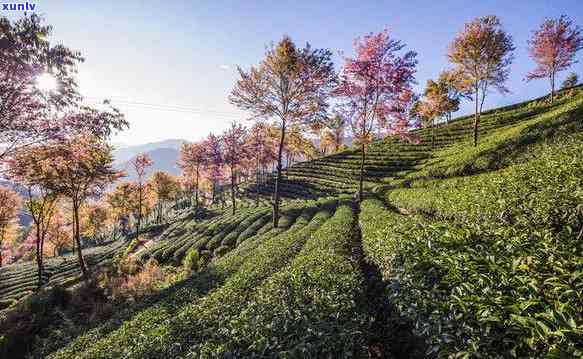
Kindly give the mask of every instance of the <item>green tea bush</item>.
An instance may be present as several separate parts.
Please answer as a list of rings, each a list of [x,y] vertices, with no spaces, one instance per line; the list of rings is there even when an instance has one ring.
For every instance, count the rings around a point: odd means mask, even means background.
[[[577,233],[567,228],[582,220],[567,214],[557,216],[566,220],[564,230],[557,232],[555,228],[537,225],[550,213],[534,211],[534,218],[527,215],[516,220],[517,225],[497,226],[484,224],[484,219],[465,223],[431,222],[410,216],[404,216],[387,210],[379,201],[370,200],[363,203],[360,218],[365,251],[368,258],[382,269],[387,279],[392,281],[388,298],[407,317],[413,320],[419,334],[427,337],[432,353],[440,356],[525,357],[539,356],[574,357],[581,355],[581,334],[583,330],[583,321],[580,315],[582,301],[583,277],[580,263],[581,243]],[[518,223],[533,225],[530,230]],[[536,208],[525,204],[521,208]],[[475,209],[481,207],[474,202]],[[418,193],[411,198],[418,198]]]
[[[201,258],[197,249],[192,249],[187,252],[187,253],[182,262],[184,271],[188,273],[198,271],[199,269],[198,265]]]

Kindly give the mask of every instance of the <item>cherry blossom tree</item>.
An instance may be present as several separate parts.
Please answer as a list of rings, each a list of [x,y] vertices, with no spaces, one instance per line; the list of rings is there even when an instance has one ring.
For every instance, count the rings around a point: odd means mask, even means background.
[[[222,134],[223,150],[223,157],[225,165],[229,168],[230,176],[231,198],[232,210],[233,216],[236,212],[236,190],[237,177],[241,166],[250,154],[247,147],[245,145],[245,141],[247,134],[247,129],[240,124],[233,122],[229,128]]]
[[[207,137],[204,142],[207,153],[206,174],[211,186],[211,194],[212,202],[214,205],[216,201],[217,189],[224,175],[223,170],[224,161],[223,154],[223,145],[221,138],[211,133]]]
[[[137,213],[140,206],[137,184],[129,182],[122,182],[117,185],[113,191],[106,194],[106,201],[113,211],[112,215],[116,222],[121,226],[121,230],[124,235],[127,234],[130,217],[133,213]],[[141,203],[141,207],[144,207],[144,203]]]
[[[45,255],[55,257],[61,255],[66,250],[73,248],[73,238],[71,234],[71,228],[72,222],[66,221],[61,208],[56,208],[52,216],[48,230],[46,234],[46,238]]]
[[[256,122],[250,129],[245,141],[245,147],[248,148],[249,154],[249,160],[254,170],[256,178],[256,197],[255,195],[256,205],[259,203],[259,188],[262,169],[264,170],[268,164],[274,161],[275,157],[275,143],[269,135],[269,128],[264,122]]]
[[[29,248],[23,248],[22,242],[20,241],[23,234],[23,231],[17,221],[12,221],[4,230],[3,234],[2,245],[0,245],[0,255],[2,258],[2,264],[7,265],[13,263],[21,258],[26,254],[25,251]],[[32,245],[31,249],[35,247]]]
[[[336,77],[331,59],[331,51],[312,49],[309,44],[302,49],[298,49],[289,37],[285,36],[278,44],[269,48],[264,59],[257,67],[253,67],[248,71],[238,68],[240,77],[230,95],[230,102],[239,108],[250,112],[254,119],[276,118],[280,130],[275,185],[273,197],[273,221],[274,227],[278,227],[279,219],[280,189],[282,166],[282,159],[287,128],[291,125],[306,125],[324,116],[327,108],[327,99],[332,88]]]
[[[103,193],[107,186],[123,176],[123,173],[113,168],[112,147],[96,137],[88,135],[63,140],[55,141],[40,146],[43,153],[39,160],[46,169],[47,174],[44,182],[46,187],[54,192],[63,196],[71,201],[73,212],[73,235],[76,245],[79,263],[84,279],[89,280],[88,268],[83,257],[80,236],[81,231],[80,218],[80,210],[88,198],[97,198]]]
[[[347,123],[346,119],[336,112],[327,122],[327,127],[331,135],[330,141],[332,146],[334,147],[334,152],[338,152],[344,141],[345,131],[346,131]]]
[[[21,203],[19,195],[13,190],[4,186],[0,186],[0,248],[2,248],[5,243],[9,233],[10,226],[14,225]],[[1,249],[0,252],[0,267],[2,267],[3,261]]]
[[[467,99],[471,99],[471,87],[472,85],[468,78],[461,71],[453,69],[454,70],[446,70],[441,72],[436,83],[439,89],[439,92],[443,94],[445,103],[444,109],[446,122],[451,121],[453,113],[458,111],[462,100]]]
[[[35,257],[37,264],[38,286],[41,287],[43,283],[44,261],[43,262],[44,245],[45,239],[51,223],[51,219],[59,196],[59,193],[47,185],[50,180],[52,163],[48,154],[46,146],[37,145],[25,149],[22,148],[16,152],[9,162],[9,177],[16,183],[24,188],[26,192],[26,197],[24,203],[24,209],[31,218],[35,228],[34,233],[31,233],[31,239],[34,243],[35,251]]]
[[[90,203],[83,207],[81,213],[81,221],[82,235],[86,237],[91,238],[96,242],[100,242],[104,233],[104,230],[107,224],[109,217],[109,212],[107,207],[104,203],[98,202]]]
[[[184,179],[192,179],[195,193],[195,198],[196,208],[199,208],[199,197],[201,174],[202,169],[208,164],[208,158],[207,149],[203,143],[190,143],[192,144],[184,143],[181,148],[179,162],[178,164],[184,174]]]
[[[475,108],[475,115],[473,131],[474,146],[478,145],[478,131],[481,112],[487,93],[492,86],[501,93],[508,93],[505,83],[508,78],[512,61],[514,48],[511,37],[503,30],[499,19],[495,16],[487,16],[478,18],[464,25],[464,30],[459,33],[450,45],[448,53],[449,60],[456,66],[456,70],[472,83],[471,92],[474,96]]]
[[[558,72],[565,70],[576,63],[575,56],[577,52],[583,48],[583,37],[580,27],[574,25],[572,20],[568,17],[564,15],[557,19],[546,19],[540,27],[533,34],[532,38],[528,41],[530,57],[536,62],[537,66],[534,70],[528,73],[527,80],[546,78],[550,80],[551,94],[551,104],[554,100],[555,88],[555,79]]]
[[[452,81],[457,81],[451,78],[455,76],[447,72],[443,72],[437,81],[432,80],[428,80],[424,91],[423,98],[415,103],[414,112],[425,125],[431,127],[431,147],[433,150],[435,143],[435,132],[436,120],[441,117],[445,117],[448,121],[452,112],[459,110],[460,99],[463,94],[457,89],[452,89]]]
[[[52,30],[51,26],[43,24],[43,19],[35,14],[31,14],[12,22],[7,17],[0,17],[0,142],[3,146],[0,160],[22,146],[25,146],[52,138],[66,129],[59,117],[47,115],[51,110],[57,112],[76,103],[79,99],[75,77],[77,64],[84,61],[80,54],[61,45],[52,46],[49,41]],[[38,78],[48,73],[55,79],[57,86],[53,91],[43,91],[37,84]]]
[[[151,158],[145,153],[140,153],[130,162],[137,176],[138,194],[138,209],[136,221],[136,238],[139,238],[140,233],[140,229],[143,217],[143,205],[145,194],[145,181],[146,173],[147,169],[153,165]]]
[[[364,169],[367,147],[377,133],[404,135],[409,129],[409,121],[404,115],[404,108],[411,98],[411,87],[414,81],[414,75],[416,63],[416,53],[410,50],[399,56],[400,51],[406,46],[400,42],[390,37],[389,32],[386,30],[376,34],[372,33],[355,40],[354,45],[356,54],[355,58],[346,58],[344,66],[341,72],[340,83],[333,93],[343,102],[338,109],[343,117],[349,121],[355,139],[360,143],[361,151],[361,157],[358,198],[360,202],[363,197]]]
[[[179,187],[178,181],[172,176],[166,172],[162,171],[157,171],[153,173],[148,185],[155,196],[156,200],[156,217],[157,223],[161,223],[163,219],[163,208],[165,203],[173,199],[177,195]]]

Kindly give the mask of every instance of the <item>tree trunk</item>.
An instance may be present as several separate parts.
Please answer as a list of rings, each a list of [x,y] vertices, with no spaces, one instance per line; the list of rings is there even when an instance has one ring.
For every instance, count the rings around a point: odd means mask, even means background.
[[[555,84],[555,76],[553,72],[550,76],[550,80],[551,90],[550,101],[552,105],[554,102]]]
[[[199,204],[199,168],[197,165],[196,172],[196,188],[195,197],[196,207],[198,210]]]
[[[212,190],[211,188],[212,193],[211,198],[212,196],[212,204],[215,205],[216,200],[215,185],[215,181],[213,178],[212,185]]]
[[[41,224],[39,223],[35,223],[36,227],[36,255],[38,282],[38,287],[39,289],[42,285],[43,263],[42,252],[40,252],[41,242]]]
[[[232,214],[235,215],[236,211],[236,207],[235,188],[235,179],[236,181],[235,173],[233,168],[231,168],[231,190],[232,210]]]
[[[260,205],[259,204],[259,189],[260,175],[261,177],[260,170],[260,161],[259,156],[257,156],[256,167],[256,191],[255,198],[256,206]]]
[[[89,276],[85,261],[83,256],[82,251],[80,240],[80,236],[79,209],[79,204],[74,202],[73,205],[74,217],[75,221],[74,234],[78,257],[79,264],[84,280],[87,281],[89,280]]]
[[[0,268],[1,268],[3,263],[2,250],[2,244],[4,240],[5,226],[3,225],[1,226],[0,227]]]
[[[160,201],[158,201],[158,209],[157,222],[159,225],[162,221],[162,202]]]
[[[361,145],[361,162],[360,171],[359,186],[359,190],[358,203],[362,202],[363,198],[363,191],[364,173],[364,169],[366,157],[365,150],[365,146],[364,141]]]
[[[435,121],[436,120],[432,119],[431,126],[431,150],[435,149],[434,148],[435,140]]]
[[[476,89],[475,98],[475,116],[473,130],[473,141],[474,147],[476,147],[478,143],[478,137],[479,117],[479,107],[478,109],[479,103],[479,88],[477,84],[476,85],[475,91]]]
[[[138,217],[136,223],[136,238],[139,238],[140,232],[141,223],[142,215],[142,205],[143,201],[142,194],[143,196],[142,189],[142,185],[140,182],[139,189],[139,200]]]
[[[278,151],[277,170],[275,185],[274,191],[273,212],[273,227],[276,228],[278,227],[279,219],[279,202],[280,196],[279,189],[281,180],[282,164],[282,154],[284,145],[285,135],[285,121],[284,119],[282,126],[280,142]]]

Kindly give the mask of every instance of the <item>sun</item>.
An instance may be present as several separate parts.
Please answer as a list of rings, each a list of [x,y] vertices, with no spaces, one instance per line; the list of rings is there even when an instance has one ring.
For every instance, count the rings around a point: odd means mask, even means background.
[[[57,88],[57,81],[54,76],[49,73],[43,73],[37,78],[36,83],[37,88],[42,91],[47,92],[55,91]]]

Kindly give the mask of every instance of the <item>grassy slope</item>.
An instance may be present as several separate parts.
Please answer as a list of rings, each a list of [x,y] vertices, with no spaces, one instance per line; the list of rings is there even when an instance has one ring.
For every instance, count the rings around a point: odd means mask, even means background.
[[[484,113],[479,147],[470,147],[471,118],[463,118],[438,128],[438,147],[431,152],[428,130],[418,130],[419,145],[391,139],[373,144],[366,165],[370,197],[356,214],[348,198],[322,198],[354,192],[359,152],[349,151],[288,168],[284,192],[291,200],[284,211],[283,229],[272,229],[267,207],[245,207],[235,216],[223,214],[201,222],[185,221],[170,227],[155,245],[136,254],[143,259],[153,257],[165,263],[178,263],[189,248],[196,248],[213,258],[210,266],[175,289],[169,290],[145,305],[121,312],[117,317],[83,334],[51,357],[59,358],[168,357],[192,355],[205,357],[240,356],[350,356],[363,357],[371,354],[366,340],[371,336],[370,314],[361,303],[367,280],[354,255],[354,228],[360,225],[364,257],[381,271],[386,282],[385,300],[394,304],[398,315],[413,324],[433,355],[536,356],[581,354],[583,324],[577,309],[583,305],[581,238],[583,211],[582,157],[583,93],[577,88],[550,107],[540,99]],[[246,188],[246,192],[268,193],[272,184]],[[323,197],[317,202],[308,199]]]

